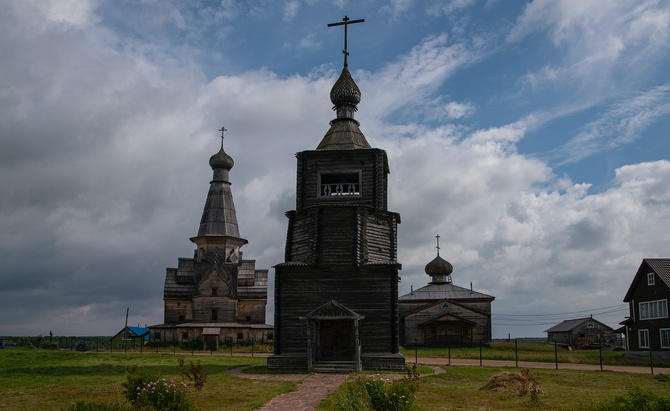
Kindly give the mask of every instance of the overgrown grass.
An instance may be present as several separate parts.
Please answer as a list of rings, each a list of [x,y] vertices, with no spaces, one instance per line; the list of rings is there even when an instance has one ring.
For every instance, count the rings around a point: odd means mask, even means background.
[[[609,372],[562,370],[532,370],[539,392],[536,399],[529,395],[522,396],[517,392],[497,392],[480,390],[493,376],[511,369],[502,367],[446,367],[446,373],[425,376],[419,379],[414,409],[419,411],[460,409],[469,410],[518,410],[522,409],[543,410],[611,410],[607,408],[594,408],[599,404],[609,404],[616,396],[626,396],[629,391],[634,388],[661,396],[666,396],[670,390],[670,384],[662,377],[656,377],[646,374],[633,374]],[[321,411],[341,410],[337,398],[343,394],[339,388],[326,399],[317,409]]]
[[[514,361],[518,352],[518,361],[554,362],[556,353],[554,345],[542,343],[518,343],[518,351],[515,352],[515,342],[492,342],[489,347],[482,347],[482,359],[487,360],[499,360]],[[451,358],[480,359],[480,347],[475,347],[431,348],[417,348],[418,357],[447,358],[450,354]],[[559,346],[557,350],[559,363],[599,364],[600,354],[598,350],[585,350],[569,351]],[[603,365],[625,365],[648,366],[649,362],[648,358],[637,359],[624,357],[624,351],[602,350]],[[670,367],[670,360],[654,359],[654,367]],[[402,349],[401,351],[410,361],[415,355],[415,349]]]
[[[85,353],[18,348],[6,348],[0,351],[0,409],[15,410],[61,410],[72,406],[78,401],[94,401],[98,403],[121,405],[126,403],[122,385],[126,378],[126,370],[135,365],[153,373],[181,380],[178,370],[178,357],[173,355]],[[201,390],[192,392],[193,403],[199,408],[205,410],[249,410],[258,408],[275,396],[295,389],[296,384],[292,382],[242,379],[229,374],[228,369],[246,365],[265,365],[266,358],[214,356],[203,355],[194,357],[202,363],[208,376],[207,385]]]

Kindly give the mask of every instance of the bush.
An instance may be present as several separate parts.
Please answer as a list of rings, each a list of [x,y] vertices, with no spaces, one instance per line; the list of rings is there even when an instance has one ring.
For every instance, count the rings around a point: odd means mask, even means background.
[[[416,372],[416,365],[412,368],[406,368],[407,375],[399,380],[392,380],[383,378],[379,375],[370,376],[360,375],[345,383],[339,391],[335,401],[339,410],[346,411],[402,411],[411,410],[414,402],[418,376]]]
[[[137,394],[132,405],[147,406],[162,411],[187,411],[196,410],[186,390],[186,384],[183,382],[177,383],[173,380],[166,380],[164,377],[157,380],[145,383],[140,386],[136,387]]]
[[[132,368],[126,371],[126,381],[122,385],[124,389],[127,400],[132,404],[137,403],[138,392],[137,387],[143,387],[146,383],[158,380],[161,376],[157,374],[149,372],[147,370],[138,368],[137,366],[133,366]]]
[[[658,394],[651,392],[642,390],[638,387],[634,387],[625,395],[617,396],[612,399],[594,404],[589,410],[592,411],[665,411],[670,410],[670,396]]]
[[[125,394],[128,401],[136,408],[143,409],[165,411],[190,411],[195,409],[184,382],[177,383],[173,380],[168,380],[155,373],[152,373],[134,366],[127,371],[126,380],[122,385],[125,389]],[[87,410],[74,410],[77,411],[89,411]],[[182,359],[180,365],[184,364]]]

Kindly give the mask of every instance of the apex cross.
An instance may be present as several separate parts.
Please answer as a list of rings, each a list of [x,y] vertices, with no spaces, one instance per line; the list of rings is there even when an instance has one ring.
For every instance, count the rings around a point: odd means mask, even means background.
[[[346,67],[348,66],[347,57],[349,54],[347,50],[347,34],[348,30],[347,29],[349,24],[361,23],[365,21],[364,19],[355,20],[351,20],[345,15],[342,22],[335,23],[331,23],[326,26],[331,27],[344,25],[344,48],[343,52],[344,56],[344,66]]]

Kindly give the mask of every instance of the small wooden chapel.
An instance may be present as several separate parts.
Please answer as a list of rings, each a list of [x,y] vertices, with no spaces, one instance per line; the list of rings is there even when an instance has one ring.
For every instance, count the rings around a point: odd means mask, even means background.
[[[305,369],[311,371],[378,369],[403,370],[405,361],[399,350],[398,286],[400,265],[397,261],[397,226],[400,222],[400,215],[387,209],[387,188],[389,168],[386,152],[370,146],[354,117],[361,94],[348,69],[347,56],[347,25],[362,22],[345,17],[343,21],[328,26],[344,25],[345,32],[344,67],[329,94],[337,117],[330,122],[330,128],[315,149],[297,153],[296,209],[286,213],[289,221],[285,250],[285,261],[275,266],[274,354],[268,358],[268,369]]]

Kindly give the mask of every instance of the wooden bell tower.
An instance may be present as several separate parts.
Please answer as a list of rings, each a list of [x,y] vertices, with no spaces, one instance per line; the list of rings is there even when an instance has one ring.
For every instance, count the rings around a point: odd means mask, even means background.
[[[304,151],[297,154],[296,210],[285,213],[289,219],[284,262],[275,266],[275,354],[268,359],[268,367],[272,369],[298,368],[313,371],[340,369],[346,370],[375,369],[404,369],[404,357],[398,353],[398,297],[397,226],[400,222],[400,215],[387,210],[388,159],[384,150],[371,148],[353,116],[362,95],[348,69],[346,43],[346,26],[363,20],[350,21],[346,16],[341,23],[332,24],[345,26],[344,68],[329,94],[337,116],[330,124],[330,128],[315,150]]]

